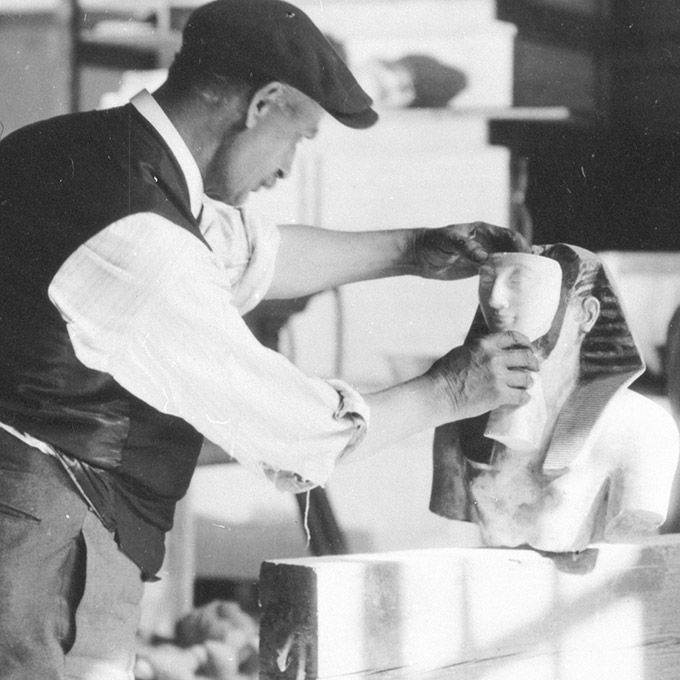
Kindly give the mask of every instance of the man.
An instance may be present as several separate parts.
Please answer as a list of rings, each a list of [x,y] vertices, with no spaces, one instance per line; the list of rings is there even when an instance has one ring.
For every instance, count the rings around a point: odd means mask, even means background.
[[[338,233],[301,226],[280,229],[262,223],[243,205],[249,193],[287,177],[298,142],[315,135],[323,109],[344,124],[360,129],[376,122],[371,102],[315,26],[299,9],[279,0],[217,0],[192,14],[166,83],[153,96],[143,91],[126,107],[59,117],[20,129],[0,143],[0,274],[2,278],[0,408],[0,664],[3,679],[78,678],[116,680],[130,677],[141,582],[153,578],[163,559],[163,535],[171,527],[175,503],[187,490],[203,436],[282,488],[300,489],[324,483],[337,461],[367,454],[413,432],[509,403],[523,403],[537,363],[525,337],[502,332],[448,353],[423,376],[375,394],[361,395],[347,385],[310,378],[255,341],[239,316],[265,296],[279,298],[302,295],[352,281],[403,274],[453,279],[474,274],[491,240],[514,240],[508,231],[481,224],[427,230]]]
[[[508,413],[505,409],[440,428],[436,431],[434,449],[435,466],[431,510],[449,518],[478,522],[484,543],[495,546],[529,546],[549,552],[570,552],[585,549],[593,540],[623,541],[655,532],[666,517],[678,456],[678,432],[673,419],[660,405],[626,387],[645,367],[629,330],[616,295],[599,258],[583,248],[558,244],[534,247],[534,254],[491,255],[480,269],[479,310],[471,335],[520,326],[534,339],[540,368],[531,388],[532,400]],[[537,289],[544,292],[539,303],[535,298]],[[528,327],[542,330],[535,335]],[[530,309],[524,303],[533,299]]]

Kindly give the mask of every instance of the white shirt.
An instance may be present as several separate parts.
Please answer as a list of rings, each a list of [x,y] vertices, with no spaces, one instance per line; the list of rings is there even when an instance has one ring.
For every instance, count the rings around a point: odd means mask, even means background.
[[[283,356],[262,346],[251,334],[234,303],[234,297],[246,277],[255,288],[255,299],[261,299],[271,282],[279,237],[278,229],[246,210],[234,208],[204,196],[200,171],[179,133],[149,93],[142,91],[131,102],[158,131],[177,158],[186,178],[195,217],[203,210],[200,227],[213,252],[189,232],[152,213],[132,214],[111,224],[78,248],[59,269],[49,288],[50,299],[63,316],[78,360],[88,367],[111,374],[120,385],[161,412],[179,417],[254,472],[289,471],[317,484],[324,484],[342,452],[355,444],[369,416],[365,402],[346,385],[305,376]],[[251,257],[253,242],[258,241],[257,258]],[[346,413],[350,402],[353,413]]]

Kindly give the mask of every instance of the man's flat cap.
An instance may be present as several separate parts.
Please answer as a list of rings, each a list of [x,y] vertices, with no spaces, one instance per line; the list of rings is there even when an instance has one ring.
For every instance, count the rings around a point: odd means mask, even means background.
[[[372,107],[372,100],[358,83],[344,62],[319,29],[303,11],[283,0],[215,0],[196,9],[190,16],[184,29],[182,47],[178,57],[186,63],[217,75],[240,75],[254,81],[262,82],[277,81],[289,84],[313,99],[341,123],[354,128],[368,128],[379,118]]]

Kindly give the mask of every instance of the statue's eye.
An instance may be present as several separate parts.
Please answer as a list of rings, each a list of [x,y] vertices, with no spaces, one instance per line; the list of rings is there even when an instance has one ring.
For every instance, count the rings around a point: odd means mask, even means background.
[[[507,284],[511,287],[519,290],[528,288],[540,284],[540,282],[532,271],[523,268],[514,268],[507,279]]]

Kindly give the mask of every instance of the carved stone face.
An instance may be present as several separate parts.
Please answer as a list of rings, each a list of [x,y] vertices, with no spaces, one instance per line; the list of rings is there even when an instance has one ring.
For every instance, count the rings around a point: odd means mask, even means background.
[[[548,331],[559,305],[562,279],[561,267],[557,261],[546,257],[527,253],[512,253],[492,253],[479,271],[479,302],[485,321],[492,332],[508,330],[517,330],[533,341]]]
[[[482,416],[437,428],[434,443],[433,487],[430,508],[445,517],[475,521],[480,527],[483,543],[496,546],[526,545],[549,552],[569,552],[584,549],[590,542],[602,540],[629,540],[657,529],[666,515],[679,450],[677,425],[660,406],[626,387],[645,368],[605,268],[595,254],[565,243],[534,247],[545,254],[503,253],[491,255],[480,272],[479,295],[481,314],[476,316],[469,337],[510,329],[521,331],[543,352],[540,371],[534,378],[528,403],[520,407],[502,407]]]

